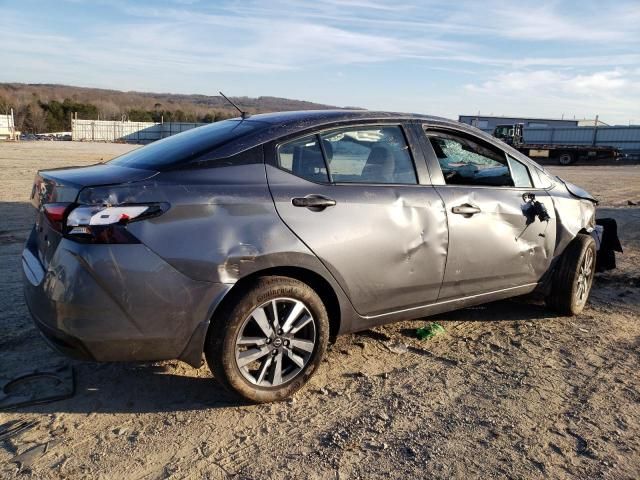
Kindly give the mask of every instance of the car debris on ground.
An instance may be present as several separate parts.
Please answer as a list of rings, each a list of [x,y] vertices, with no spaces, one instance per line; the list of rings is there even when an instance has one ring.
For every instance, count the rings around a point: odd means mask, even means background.
[[[432,322],[427,325],[423,327],[416,329],[416,335],[419,340],[425,340],[430,339],[437,335],[445,332],[444,327],[440,324],[436,322]]]
[[[69,365],[57,366],[37,369],[24,372],[9,378],[0,376],[0,410],[10,409],[60,400],[73,396],[75,389],[75,383],[73,367]]]

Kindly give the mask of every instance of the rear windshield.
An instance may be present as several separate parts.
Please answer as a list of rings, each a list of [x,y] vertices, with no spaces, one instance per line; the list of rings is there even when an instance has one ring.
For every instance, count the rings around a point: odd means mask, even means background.
[[[209,152],[237,138],[265,128],[268,124],[263,122],[248,120],[226,120],[195,128],[173,136],[157,141],[139,149],[130,152],[116,158],[108,163],[133,168],[152,169],[160,169],[164,167],[186,163],[196,159]]]

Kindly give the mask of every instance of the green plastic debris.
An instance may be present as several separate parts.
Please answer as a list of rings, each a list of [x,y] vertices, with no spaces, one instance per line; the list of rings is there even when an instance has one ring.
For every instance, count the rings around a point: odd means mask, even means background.
[[[436,322],[433,322],[425,326],[416,329],[416,335],[418,339],[423,340],[429,339],[441,333],[446,332],[443,326]]]

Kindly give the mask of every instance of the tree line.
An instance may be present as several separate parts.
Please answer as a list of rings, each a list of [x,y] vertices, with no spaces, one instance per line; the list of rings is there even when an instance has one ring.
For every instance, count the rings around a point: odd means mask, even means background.
[[[92,103],[80,102],[67,98],[62,101],[55,100],[45,101],[35,98],[30,102],[12,102],[4,97],[0,97],[0,114],[9,113],[13,107],[16,129],[23,133],[37,133],[71,131],[71,118],[77,111],[77,118],[97,120],[124,120],[144,122],[194,122],[209,123],[237,116],[231,112],[215,110],[205,113],[197,113],[180,109],[166,109],[160,104],[156,104],[153,110],[147,110],[139,108],[132,108],[117,112],[101,110],[99,106]]]
[[[17,129],[26,133],[37,133],[67,131],[71,129],[71,114],[78,111],[78,118],[86,119],[167,122],[211,122],[238,116],[238,112],[219,95],[181,94],[124,91],[49,84],[0,83],[0,114],[8,113],[13,107]],[[326,105],[305,101],[274,97],[263,96],[255,98],[245,97],[230,97],[244,110],[252,114],[279,111],[334,108]]]

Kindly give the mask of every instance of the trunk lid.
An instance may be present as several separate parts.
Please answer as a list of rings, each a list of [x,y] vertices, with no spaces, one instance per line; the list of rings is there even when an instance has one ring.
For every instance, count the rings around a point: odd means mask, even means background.
[[[35,208],[39,209],[44,203],[74,202],[82,188],[89,186],[100,186],[134,182],[144,180],[156,175],[158,171],[138,169],[109,164],[98,164],[93,166],[81,167],[73,167],[38,171],[36,175],[31,194],[31,202]]]

